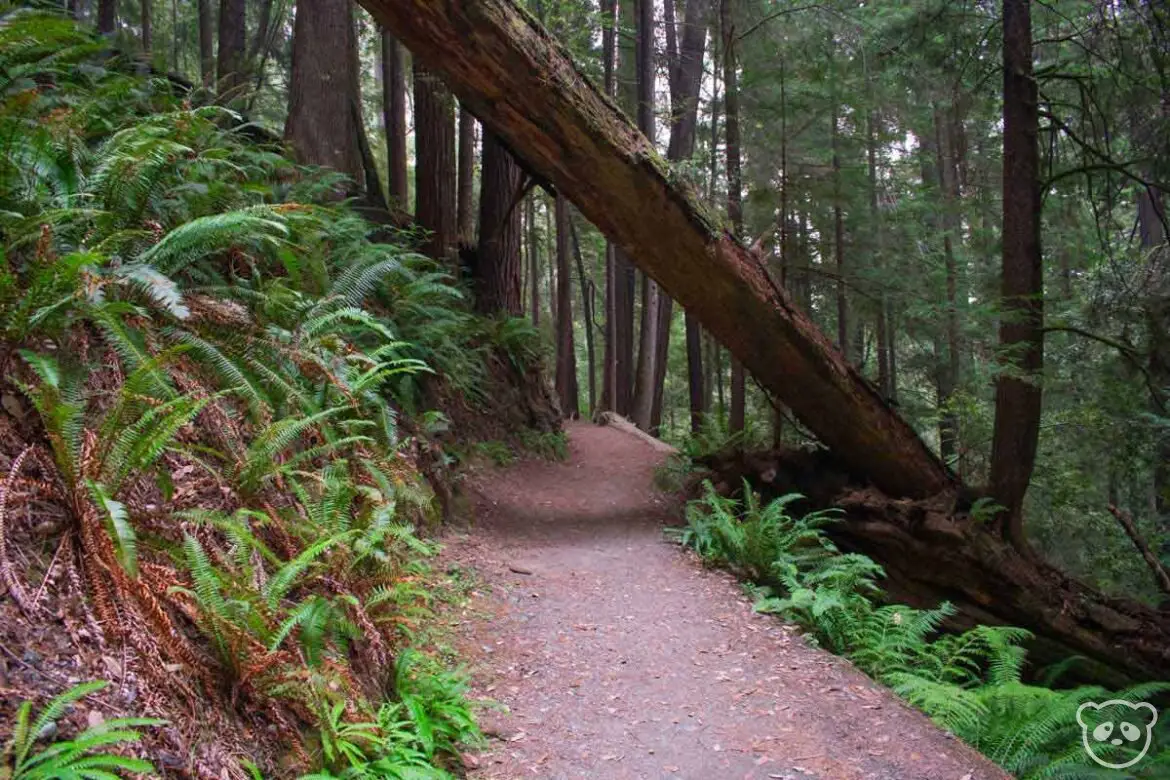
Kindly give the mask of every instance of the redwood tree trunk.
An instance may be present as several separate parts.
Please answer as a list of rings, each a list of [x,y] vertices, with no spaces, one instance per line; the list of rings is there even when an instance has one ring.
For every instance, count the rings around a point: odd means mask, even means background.
[[[153,36],[152,29],[152,0],[141,0],[141,41],[144,53],[149,55],[152,49],[152,40]]]
[[[414,62],[414,100],[416,160],[416,220],[429,234],[423,248],[425,254],[437,260],[447,259],[456,239],[456,163],[454,101],[451,94],[435,72]]]
[[[573,328],[571,272],[570,267],[570,224],[567,198],[558,195],[555,202],[557,280],[556,284],[556,371],[555,384],[562,414],[568,418],[577,418],[579,414],[579,401]]]
[[[644,431],[650,431],[653,426],[653,406],[658,352],[659,316],[659,300],[658,287],[650,278],[643,276],[640,332],[633,400],[630,415],[631,420]],[[655,31],[654,0],[635,0],[637,19],[636,67],[637,73],[637,116],[639,128],[653,146],[655,139]]]
[[[1033,76],[1030,0],[1004,0],[1004,49],[1003,272],[999,341],[1005,370],[996,380],[996,407],[990,472],[992,493],[1005,508],[1002,518],[1002,532],[1020,552],[1028,549],[1023,527],[1023,503],[1034,465],[1038,442],[1042,395],[1038,381],[1043,365],[1043,280],[1040,238],[1041,195],[1039,182],[1038,117],[1037,86]]]
[[[728,190],[727,214],[734,234],[737,238],[742,238],[743,230],[742,184],[740,151],[740,135],[738,105],[738,83],[734,0],[721,0],[721,26],[723,45],[723,68],[725,99],[726,171]],[[731,399],[728,426],[732,433],[743,431],[745,427],[746,388],[744,366],[732,348],[733,354],[731,365]]]
[[[731,349],[756,378],[847,464],[896,497],[931,495],[954,486],[953,478],[911,430],[782,291],[773,286],[761,267],[735,238],[708,220],[690,195],[670,182],[651,145],[564,55],[554,39],[510,0],[468,0],[462,3],[433,3],[422,0],[361,0],[380,22],[392,29],[420,59],[441,71],[484,124],[501,136],[529,165],[575,202],[586,217],[622,247],[683,306],[692,308],[704,326]]]
[[[116,25],[116,10],[117,4],[116,0],[99,0],[98,4],[97,25],[97,30],[99,34],[106,35],[114,33]]]
[[[220,0],[218,26],[217,89],[221,101],[228,102],[239,99],[247,85],[246,0]],[[323,12],[327,12],[334,4],[327,0],[320,3]],[[349,9],[346,4],[345,13],[348,19]],[[347,73],[345,68],[338,73]]]
[[[382,69],[384,126],[386,136],[389,194],[397,207],[405,209],[408,203],[408,187],[406,133],[405,63],[402,48],[390,33],[384,30],[382,34]]]
[[[483,313],[504,312],[513,316],[520,316],[524,313],[521,301],[521,256],[522,229],[520,204],[516,202],[521,186],[521,172],[510,154],[493,133],[484,130],[482,145],[482,168],[479,222],[479,238],[475,270],[476,308]]]
[[[211,0],[198,0],[198,18],[199,38],[200,68],[203,85],[210,88],[214,83],[215,77],[215,67],[213,23],[211,5]]]
[[[349,194],[357,194],[365,177],[358,136],[364,130],[357,126],[352,106],[357,97],[352,94],[353,34],[349,0],[316,0],[311,3],[298,3],[295,15],[289,95],[289,109],[284,135],[300,162],[332,168],[349,176],[352,182]]]
[[[458,137],[457,225],[457,230],[460,241],[471,242],[475,233],[473,205],[473,198],[475,155],[475,119],[469,111],[462,107],[459,113]]]
[[[605,251],[605,297],[604,302],[605,314],[601,409],[616,411],[618,402],[617,358],[617,309],[616,300],[617,268],[616,247],[607,239]],[[602,35],[603,83],[604,94],[612,99],[615,95],[616,39],[617,17],[615,0],[600,0]]]
[[[684,14],[680,48],[670,62],[671,132],[666,159],[673,161],[689,160],[693,154],[697,129],[699,95],[710,5],[710,0],[687,0]],[[657,432],[661,423],[673,309],[673,300],[660,291],[655,385],[651,421],[652,430]],[[701,422],[702,376],[700,337],[698,324],[692,315],[687,315],[688,386],[690,399],[692,429]],[[667,19],[669,32],[673,33],[673,19],[671,15]],[[673,3],[667,2],[666,7],[671,8]]]

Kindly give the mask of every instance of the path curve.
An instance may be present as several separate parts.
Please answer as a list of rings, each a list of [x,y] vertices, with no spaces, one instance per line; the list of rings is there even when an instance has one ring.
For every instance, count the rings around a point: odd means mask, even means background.
[[[460,646],[473,673],[475,694],[507,705],[508,713],[487,712],[482,719],[491,738],[485,751],[470,759],[475,780],[542,778],[734,780],[822,778],[828,780],[999,780],[1008,776],[842,660],[807,645],[794,628],[755,613],[731,576],[704,569],[692,555],[664,541],[661,527],[678,516],[676,505],[653,488],[653,472],[664,454],[618,429],[581,423],[569,425],[570,458],[562,463],[527,461],[474,476],[470,484],[476,501],[475,528],[448,541],[447,562],[475,568],[481,580],[460,624]]]

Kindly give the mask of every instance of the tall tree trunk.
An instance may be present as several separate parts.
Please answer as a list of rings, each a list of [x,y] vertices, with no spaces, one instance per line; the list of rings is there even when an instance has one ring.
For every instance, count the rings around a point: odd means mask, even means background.
[[[144,53],[148,56],[151,53],[153,44],[153,18],[152,0],[141,0],[141,41]]]
[[[540,327],[540,301],[539,286],[540,282],[539,261],[539,254],[536,227],[535,206],[536,194],[532,193],[526,199],[526,220],[528,232],[528,248],[530,296],[530,313],[533,327]]]
[[[945,378],[940,384],[940,402],[944,407],[940,420],[940,440],[949,441],[945,449],[955,461],[958,474],[962,480],[965,474],[958,416],[953,407],[952,401],[960,380],[961,363],[958,302],[960,298],[958,290],[958,272],[955,243],[960,240],[958,218],[959,199],[960,195],[956,157],[955,137],[948,113],[935,108],[936,153],[938,172],[938,183],[942,194],[943,208],[942,220],[946,285],[946,361],[939,366]]]
[[[954,488],[954,480],[905,422],[890,410],[872,387],[770,280],[746,248],[703,216],[704,209],[666,176],[653,148],[569,61],[546,33],[523,15],[511,0],[477,0],[474,6],[418,0],[360,0],[381,22],[391,27],[420,60],[441,69],[482,122],[524,155],[527,166],[577,203],[583,214],[614,240],[636,252],[637,262],[683,306],[692,307],[706,328],[729,346],[754,376],[847,465],[893,496],[923,496]],[[477,46],[463,45],[472,29]]]
[[[116,25],[117,9],[117,4],[116,0],[99,0],[98,4],[97,25],[97,33],[104,35],[110,35],[114,32]]]
[[[477,261],[475,266],[476,308],[483,313],[503,312],[513,316],[521,316],[523,312],[520,283],[522,229],[520,203],[521,171],[508,151],[491,132],[484,130],[483,135],[481,188]]]
[[[618,410],[617,333],[617,287],[616,247],[607,239],[605,249],[605,315],[603,373],[601,409]],[[612,99],[615,95],[615,88],[617,9],[615,0],[600,0],[602,34],[603,82],[604,94]]]
[[[217,72],[217,91],[221,102],[232,102],[240,99],[247,86],[246,0],[220,0],[218,26]],[[327,7],[331,5],[327,0],[321,4]],[[348,73],[347,67],[338,73]],[[350,14],[347,6],[346,15]]]
[[[866,124],[867,162],[870,219],[874,238],[871,264],[877,274],[881,278],[884,261],[884,229],[879,200],[877,151],[878,142],[877,133],[878,119],[876,109],[867,111]],[[877,292],[877,309],[875,325],[878,375],[878,388],[883,397],[890,398],[890,343],[888,337],[888,326],[886,313],[887,301],[884,283]]]
[[[297,4],[295,14],[289,94],[289,109],[284,135],[300,162],[331,168],[350,177],[352,184],[347,194],[358,194],[364,179],[364,170],[358,136],[365,131],[356,123],[353,108],[357,96],[353,94],[355,76],[352,72],[356,51],[349,0],[316,0]],[[225,72],[221,70],[220,82],[222,86]]]
[[[655,388],[659,307],[658,286],[643,274],[640,333],[633,401],[630,413],[631,420],[645,432],[652,429],[653,404]],[[634,0],[637,18],[636,60],[637,82],[637,115],[639,128],[653,146],[655,139],[655,81],[656,71],[654,55],[655,37],[654,0]]]
[[[406,69],[402,47],[388,31],[382,30],[382,57],[383,119],[386,138],[388,169],[388,183],[389,195],[399,208],[406,208],[409,201],[406,138]]]
[[[836,282],[837,344],[842,353],[847,356],[851,353],[848,326],[848,303],[845,276],[844,228],[842,206],[843,199],[839,150],[839,107],[834,89],[830,114],[831,129],[831,165],[833,173],[833,197],[834,251]],[[830,79],[835,81],[832,68],[830,68]]]
[[[198,26],[199,36],[200,70],[203,85],[209,88],[214,85],[215,75],[214,34],[211,0],[198,0]]]
[[[740,136],[738,102],[738,83],[734,0],[720,0],[721,24],[723,47],[723,70],[725,95],[727,179],[728,189],[728,218],[735,236],[742,239],[743,231],[742,182],[740,156]],[[731,369],[731,403],[728,429],[733,433],[741,431],[745,428],[746,384],[743,364],[733,354]]]
[[[699,94],[710,6],[710,0],[687,0],[684,12],[680,49],[676,43],[670,56],[671,131],[668,146],[667,159],[673,161],[689,160],[693,156],[697,130]],[[651,430],[657,432],[661,422],[673,310],[673,300],[660,291],[655,382],[651,419]],[[688,366],[688,383],[691,400],[701,399],[702,388],[700,382],[691,388],[692,379],[701,380],[701,364],[692,371]],[[688,364],[692,358],[701,363],[697,322],[691,316],[694,345],[688,339]],[[669,38],[676,38],[673,13],[665,19]],[[665,4],[665,8],[673,8],[673,3],[669,0]]]
[[[617,388],[616,411],[621,415],[632,416],[636,368],[636,354],[635,299],[637,292],[637,277],[636,268],[625,247],[616,249],[615,262],[616,286],[615,290],[617,362],[616,375]],[[628,115],[639,117],[637,37],[618,35],[616,43],[618,50],[615,98]],[[631,29],[638,27],[639,9],[635,0],[617,4],[622,28]]]
[[[413,67],[416,164],[416,200],[415,217],[420,226],[429,232],[423,247],[424,253],[437,260],[448,260],[456,239],[456,159],[454,101],[450,92],[435,73],[415,62]]]
[[[475,232],[473,202],[475,155],[475,120],[473,115],[461,106],[459,114],[458,135],[457,227],[460,240],[471,243]]]
[[[260,0],[256,27],[248,54],[248,62],[255,64],[266,54],[270,44],[272,29],[272,10],[273,0]]]
[[[1041,198],[1039,176],[1037,85],[1033,76],[1032,37],[1029,0],[1004,0],[1004,63],[1003,258],[1002,308],[999,332],[1000,349],[1005,370],[997,377],[995,417],[990,473],[993,496],[1006,508],[1000,520],[1004,535],[1020,553],[1029,550],[1023,526],[1023,503],[1035,462],[1039,432],[1042,394],[1038,381],[1043,365],[1043,275],[1040,239]]]
[[[594,301],[594,284],[587,274],[575,221],[570,220],[573,251],[576,263],[581,294],[587,357],[589,404],[590,416],[596,411],[595,349],[594,340],[594,324],[595,320]]]

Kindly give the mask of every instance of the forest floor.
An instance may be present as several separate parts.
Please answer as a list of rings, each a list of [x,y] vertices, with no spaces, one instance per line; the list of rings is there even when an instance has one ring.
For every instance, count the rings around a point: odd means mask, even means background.
[[[484,710],[481,719],[489,738],[484,751],[466,758],[475,780],[506,778],[679,778],[711,780],[824,778],[830,780],[982,780],[1007,775],[841,659],[809,646],[793,627],[757,613],[730,574],[705,569],[695,557],[663,539],[662,526],[680,521],[679,505],[655,489],[652,475],[665,454],[621,429],[581,423],[569,425],[570,457],[564,462],[527,461],[474,474],[469,480],[476,507],[474,527],[448,539],[445,564],[475,571],[472,596],[458,622],[459,653],[473,676],[473,695],[506,705],[507,710]]]

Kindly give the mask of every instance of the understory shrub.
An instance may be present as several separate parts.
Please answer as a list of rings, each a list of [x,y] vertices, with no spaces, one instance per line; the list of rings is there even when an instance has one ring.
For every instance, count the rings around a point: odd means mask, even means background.
[[[811,640],[844,657],[1020,779],[1118,777],[1120,773],[1094,763],[1083,746],[1078,710],[1083,703],[1119,699],[1137,703],[1170,693],[1170,683],[1152,682],[1114,692],[1097,686],[1062,688],[1024,682],[1027,653],[1022,644],[1032,636],[1026,629],[982,625],[959,634],[942,632],[943,622],[956,611],[948,602],[928,611],[882,601],[882,567],[864,555],[840,552],[823,531],[840,513],[824,511],[795,516],[790,508],[803,497],[792,493],[764,504],[745,482],[742,500],[721,496],[707,480],[702,498],[688,503],[685,526],[667,531],[672,538],[695,551],[707,563],[732,570],[751,584],[757,611],[776,614],[801,626]],[[1134,778],[1164,778],[1170,770],[1170,728],[1157,723],[1152,751],[1129,771]],[[1097,745],[1096,755],[1119,765],[1136,756],[1143,742]],[[1090,709],[1088,718],[1100,716]]]

